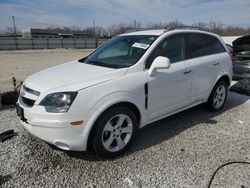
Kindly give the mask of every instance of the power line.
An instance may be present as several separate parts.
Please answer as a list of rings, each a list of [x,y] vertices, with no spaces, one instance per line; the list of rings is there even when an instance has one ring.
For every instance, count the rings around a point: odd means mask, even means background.
[[[27,18],[23,18],[15,16],[14,17],[18,19],[27,21],[31,22],[45,25],[50,26],[56,26],[63,27],[66,25],[62,25],[56,24],[48,23],[37,21]],[[6,16],[10,18],[13,18],[13,16],[11,15],[0,13],[2,15]]]

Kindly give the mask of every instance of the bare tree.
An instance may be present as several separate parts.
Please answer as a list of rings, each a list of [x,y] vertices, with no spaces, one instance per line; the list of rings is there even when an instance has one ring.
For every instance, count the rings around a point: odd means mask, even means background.
[[[250,28],[246,28],[230,25],[232,26],[226,26],[221,23],[222,22],[218,22],[211,20],[209,22],[205,23],[206,22],[201,22],[193,24],[193,26],[200,27],[198,28],[203,28],[210,31],[211,32],[224,36],[244,35],[249,35],[250,33]]]
[[[151,23],[147,24],[146,28],[149,29],[161,29],[165,28],[165,24],[158,22],[160,23]]]
[[[122,23],[120,24],[114,24],[109,27],[108,26],[107,32],[110,36],[114,36],[119,34],[129,32],[127,31],[131,31],[135,28],[134,27],[133,25],[129,25]]]
[[[71,31],[72,30],[71,27],[65,26],[61,28],[63,31]]]
[[[2,32],[5,34],[15,34],[15,29],[13,27],[9,27],[7,28]],[[16,29],[16,33],[20,33],[22,32],[18,29]]]
[[[184,25],[181,21],[177,20],[176,21],[172,21],[165,24],[165,28],[172,28],[182,26]]]
[[[208,27],[207,23],[203,22],[197,22],[199,23],[194,23],[192,26],[199,28],[200,28],[203,29],[201,28],[207,29]]]
[[[79,27],[74,25],[72,27],[71,25],[71,30],[75,31],[79,31],[83,30]]]
[[[94,33],[93,28],[94,27],[88,27],[82,30],[85,34],[92,35],[93,35],[93,31]]]
[[[96,26],[98,27],[95,27],[95,32],[96,36],[101,37],[108,35],[107,34],[106,28],[105,30],[103,27]]]

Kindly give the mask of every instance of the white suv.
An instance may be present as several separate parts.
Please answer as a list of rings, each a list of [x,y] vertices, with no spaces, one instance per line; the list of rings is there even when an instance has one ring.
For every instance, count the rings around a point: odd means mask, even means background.
[[[131,143],[137,130],[150,123],[205,102],[209,108],[214,111],[220,110],[224,105],[232,76],[232,61],[225,45],[219,36],[211,33],[190,29],[177,29],[175,30],[149,30],[123,34],[113,38],[97,49],[87,57],[39,72],[27,78],[22,86],[17,105],[17,112],[25,129],[41,139],[64,150],[72,150],[83,151],[91,147],[100,155],[104,157],[114,157],[124,152]]]

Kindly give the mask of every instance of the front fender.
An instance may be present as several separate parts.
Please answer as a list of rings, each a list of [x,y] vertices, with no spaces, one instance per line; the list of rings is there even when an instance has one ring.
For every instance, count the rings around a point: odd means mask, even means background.
[[[124,102],[128,102],[134,104],[138,109],[141,115],[141,124],[144,124],[145,120],[146,122],[147,115],[144,108],[143,109],[142,105],[137,102],[129,93],[130,92],[121,91],[119,92],[110,93],[110,94],[103,97],[95,103],[91,109],[89,110],[88,115],[89,118],[87,123],[84,128],[84,130],[82,134],[85,139],[88,139],[89,134],[93,126],[97,119],[105,110],[114,105],[118,103]],[[83,142],[85,143],[88,141],[86,140]]]

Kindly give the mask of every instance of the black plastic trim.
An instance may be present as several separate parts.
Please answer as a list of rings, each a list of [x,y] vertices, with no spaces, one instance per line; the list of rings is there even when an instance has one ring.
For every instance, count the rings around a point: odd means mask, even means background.
[[[149,108],[148,107],[148,83],[145,83],[144,87],[145,97],[145,109]]]

